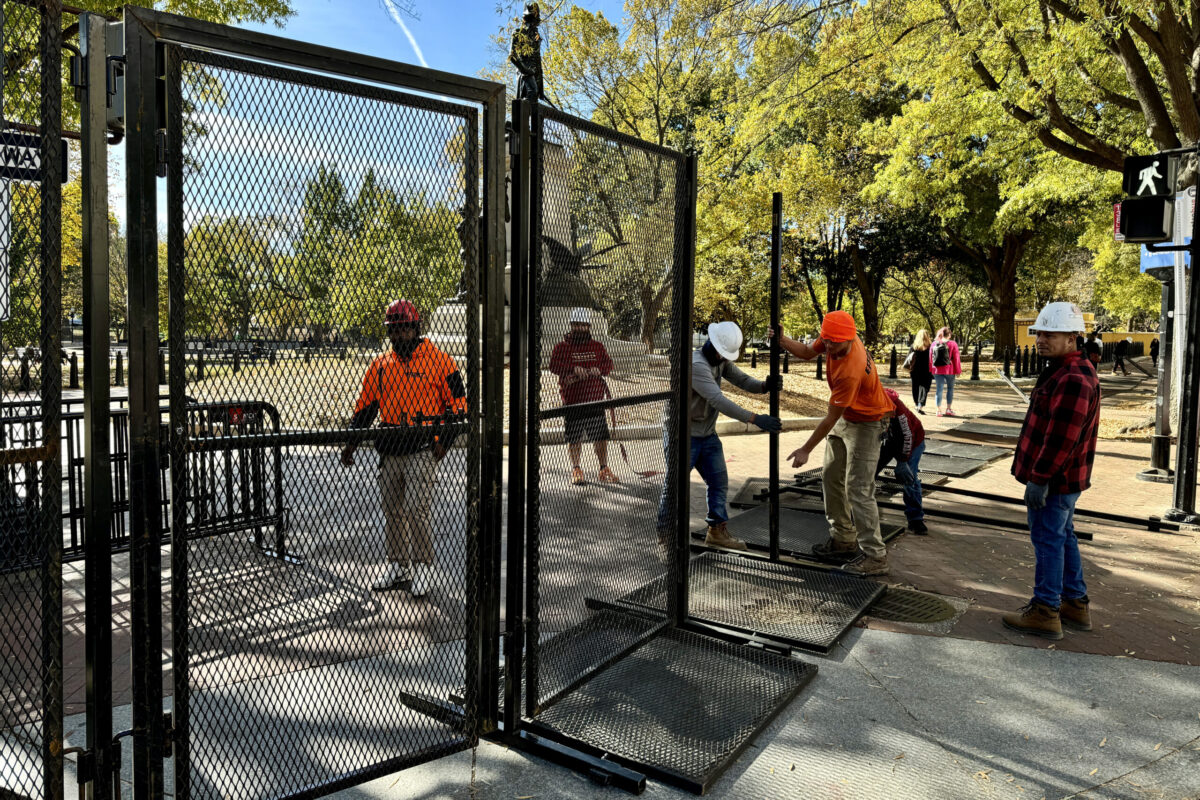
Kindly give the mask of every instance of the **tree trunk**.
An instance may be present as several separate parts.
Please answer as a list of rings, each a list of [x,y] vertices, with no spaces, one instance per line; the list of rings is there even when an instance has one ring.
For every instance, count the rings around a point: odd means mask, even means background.
[[[873,282],[863,262],[856,243],[852,241],[848,249],[862,303],[864,326],[864,341],[868,348],[878,343],[880,337],[878,300]]]

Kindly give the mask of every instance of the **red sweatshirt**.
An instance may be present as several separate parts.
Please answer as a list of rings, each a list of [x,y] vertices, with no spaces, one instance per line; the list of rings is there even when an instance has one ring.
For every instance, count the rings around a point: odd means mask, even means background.
[[[609,374],[613,368],[613,362],[604,346],[599,342],[590,338],[582,343],[571,342],[569,333],[552,351],[549,367],[550,371],[559,377],[560,394],[565,405],[599,401],[605,399],[607,392],[603,377]],[[597,368],[601,375],[576,379],[574,371],[577,366],[586,369]]]

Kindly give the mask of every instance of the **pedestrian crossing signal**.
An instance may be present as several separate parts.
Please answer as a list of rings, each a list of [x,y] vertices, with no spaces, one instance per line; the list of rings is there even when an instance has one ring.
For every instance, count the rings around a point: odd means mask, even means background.
[[[1119,216],[1119,228],[1125,242],[1136,243],[1153,243],[1171,241],[1173,236],[1174,200],[1168,197],[1153,196],[1127,198],[1122,201]]]
[[[1123,189],[1127,196],[1139,198],[1148,197],[1173,197],[1176,190],[1176,182],[1177,158],[1160,153],[1156,155],[1125,158],[1123,166]]]

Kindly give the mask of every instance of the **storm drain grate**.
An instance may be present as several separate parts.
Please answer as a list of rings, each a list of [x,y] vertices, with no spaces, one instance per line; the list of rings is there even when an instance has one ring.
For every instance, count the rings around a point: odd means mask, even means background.
[[[534,731],[628,764],[650,776],[701,794],[708,788],[782,708],[786,706],[816,674],[816,666],[755,648],[727,643],[674,628],[660,634],[585,683],[538,716]]]
[[[780,505],[780,549],[782,553],[798,557],[812,558],[812,547],[828,539],[829,525],[823,513],[815,511],[803,511]],[[769,505],[763,504],[732,517],[729,522],[729,530],[732,535],[745,541],[754,550],[769,550],[770,543],[769,530]],[[883,540],[888,541],[903,531],[905,527],[882,523]],[[704,529],[692,534],[697,538],[704,538]],[[811,500],[819,505],[821,499],[817,497]]]
[[[766,562],[759,559],[707,552],[692,559],[689,572],[689,616],[699,621],[768,637],[789,645],[826,653],[858,619],[885,589],[883,585],[834,571]],[[627,595],[622,601],[656,610],[666,608],[668,580],[659,579]]]
[[[953,618],[958,612],[954,606],[939,596],[913,590],[890,587],[886,591],[867,612],[871,616],[881,620],[924,624],[940,622]]]

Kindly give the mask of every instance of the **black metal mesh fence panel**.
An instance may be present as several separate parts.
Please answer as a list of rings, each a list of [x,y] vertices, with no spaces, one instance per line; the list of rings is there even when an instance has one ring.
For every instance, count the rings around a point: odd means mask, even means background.
[[[61,410],[60,324],[62,319],[61,216],[61,18],[57,11],[34,4],[3,3],[3,144],[6,156],[0,170],[0,418],[23,417],[21,425],[0,425],[0,512],[0,796],[62,797],[62,548],[59,425]]]
[[[675,397],[681,360],[690,356],[686,332],[676,330],[675,307],[680,297],[686,253],[680,235],[686,211],[684,157],[543,107],[534,124],[536,144],[532,161],[530,266],[532,279],[529,369],[530,417],[527,562],[528,566],[527,711],[534,715],[581,678],[644,642],[654,627],[641,619],[607,612],[604,607],[648,581],[671,574],[676,513],[673,495],[663,500],[669,460],[675,461],[674,432],[678,427]],[[567,637],[572,646],[556,646],[554,637]]]
[[[176,757],[179,796],[268,797],[315,789],[369,771],[421,762],[472,744],[476,712],[474,626],[479,624],[478,524],[479,418],[478,132],[476,107],[405,95],[389,89],[184,49],[168,48],[168,140],[176,151],[168,177],[169,365],[172,401],[172,491],[174,502],[175,708],[190,733]],[[465,707],[446,705],[467,683]]]

